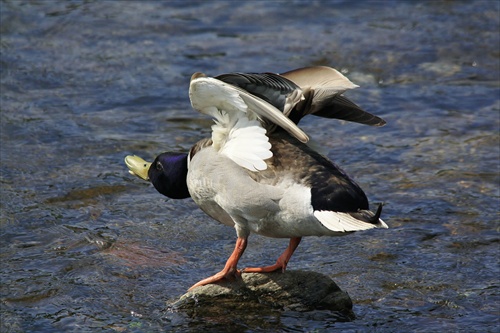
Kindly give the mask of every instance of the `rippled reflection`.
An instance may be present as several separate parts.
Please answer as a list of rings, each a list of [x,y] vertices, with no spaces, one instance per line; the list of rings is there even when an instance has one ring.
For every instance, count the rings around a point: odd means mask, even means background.
[[[338,2],[272,2],[268,3],[204,2],[61,2],[1,1],[0,84],[0,136],[1,332],[104,331],[117,332],[172,331],[323,331],[327,330],[360,331],[494,331],[498,326],[499,158],[499,4],[493,1],[457,2]],[[308,65],[328,65],[337,68],[361,87],[349,93],[349,97],[367,110],[385,118],[389,125],[379,128],[306,118],[301,124],[324,153],[348,171],[362,185],[372,203],[385,202],[384,217],[392,229],[363,232],[339,238],[305,238],[289,265],[289,269],[306,269],[329,274],[352,298],[357,319],[351,323],[324,312],[299,313],[288,311],[265,313],[253,312],[244,318],[236,318],[229,313],[203,319],[172,311],[165,306],[202,277],[215,273],[214,267],[221,267],[234,246],[234,231],[209,219],[190,201],[165,200],[149,185],[130,177],[122,160],[128,153],[150,158],[165,150],[188,150],[193,143],[209,135],[211,122],[191,110],[187,94],[188,79],[195,70],[214,75],[225,72],[280,72]],[[286,246],[286,241],[252,236],[241,266],[265,264]]]

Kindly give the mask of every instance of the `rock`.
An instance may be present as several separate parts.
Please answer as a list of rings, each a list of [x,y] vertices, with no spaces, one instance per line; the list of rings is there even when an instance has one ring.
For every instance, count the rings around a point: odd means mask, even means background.
[[[191,316],[203,316],[212,317],[229,313],[233,316],[257,316],[275,309],[302,312],[316,310],[326,310],[343,321],[355,319],[352,310],[352,302],[348,294],[340,289],[335,282],[324,274],[308,271],[287,271],[283,273],[279,272],[269,273],[242,273],[241,279],[198,287],[181,296],[178,300],[168,306],[172,311],[182,311]]]

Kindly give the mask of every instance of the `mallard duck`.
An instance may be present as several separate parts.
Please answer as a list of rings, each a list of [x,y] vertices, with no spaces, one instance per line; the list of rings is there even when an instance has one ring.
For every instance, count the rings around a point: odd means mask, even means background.
[[[389,228],[381,218],[382,205],[374,212],[370,211],[367,197],[361,188],[339,167],[307,145],[308,137],[297,125],[301,118],[309,114],[326,118],[336,118],[376,126],[385,125],[384,120],[363,110],[341,94],[358,86],[331,67],[307,67],[280,74],[267,73],[257,74],[233,73],[210,77],[200,73],[194,73],[190,81],[189,96],[194,109],[215,119],[211,137],[200,140],[186,153],[162,152],[151,164],[136,156],[126,156],[125,162],[131,173],[151,182],[160,193],[171,198],[179,199],[191,197],[206,214],[218,221],[236,229],[237,240],[234,250],[221,271],[193,285],[190,289],[233,277],[246,272],[270,272],[280,270],[284,272],[292,255],[304,236],[338,236],[356,231],[377,228]],[[269,237],[290,239],[288,246],[273,265],[237,270],[237,264],[247,245],[248,238],[251,232]]]

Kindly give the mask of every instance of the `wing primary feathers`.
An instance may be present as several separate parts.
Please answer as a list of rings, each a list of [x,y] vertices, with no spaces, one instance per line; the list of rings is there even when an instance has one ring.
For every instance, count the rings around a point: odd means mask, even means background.
[[[294,70],[280,74],[299,86],[304,97],[304,102],[298,102],[297,107],[293,109],[290,118],[297,123],[303,117],[310,114],[326,118],[335,118],[373,126],[383,126],[386,122],[381,118],[366,112],[357,105],[342,95],[346,91],[358,87],[342,74],[333,68],[320,66],[314,66]]]
[[[336,95],[325,100],[311,112],[311,114],[319,117],[340,119],[372,126],[382,126],[386,124],[386,121],[381,118],[363,110],[357,105],[346,97],[341,95]]]
[[[257,96],[281,111],[283,111],[289,95],[300,89],[295,83],[284,77],[278,74],[268,73],[228,73],[215,76],[215,78],[229,84],[233,85],[242,89],[253,95]]]

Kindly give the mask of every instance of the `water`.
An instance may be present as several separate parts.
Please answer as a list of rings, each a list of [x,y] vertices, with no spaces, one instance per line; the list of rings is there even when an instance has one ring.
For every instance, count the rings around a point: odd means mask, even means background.
[[[47,332],[246,331],[250,332],[343,330],[347,332],[456,331],[499,332],[499,232],[500,94],[499,3],[494,1],[364,2],[339,1],[323,2],[118,2],[2,1],[1,5],[1,148],[1,332]],[[272,312],[256,318],[200,318],[169,312],[165,304],[181,295],[193,283],[222,267],[235,242],[235,231],[207,218],[190,200],[166,200],[151,187],[128,174],[122,158],[131,153],[150,159],[165,150],[187,150],[196,141],[208,135],[211,121],[191,110],[187,94],[190,75],[197,70],[212,75],[227,72],[279,72],[316,64],[335,66],[361,87],[347,95],[356,102],[389,122],[383,129],[307,117],[301,124],[328,156],[348,171],[362,186],[372,203],[385,202],[383,217],[392,229],[367,231],[340,238],[305,238],[291,261],[288,269],[309,269],[327,274],[352,296],[357,320],[344,323],[325,313]],[[267,264],[285,248],[287,242],[253,235],[240,267]]]

